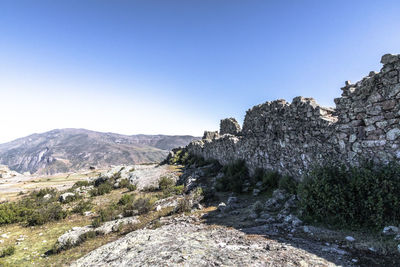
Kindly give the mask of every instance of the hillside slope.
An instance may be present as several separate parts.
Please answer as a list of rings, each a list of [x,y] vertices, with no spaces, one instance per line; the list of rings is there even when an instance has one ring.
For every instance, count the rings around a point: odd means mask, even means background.
[[[174,147],[186,145],[195,138],[191,136],[138,135],[134,135],[130,136],[111,133],[104,133],[80,129],[59,129],[39,134],[33,134],[29,136],[17,139],[8,143],[0,144],[0,163],[7,165],[12,169],[19,172],[24,172],[28,171],[32,173],[49,174],[72,171],[87,168],[90,166],[103,167],[120,164],[133,164],[153,162],[158,162],[165,158],[169,150]]]

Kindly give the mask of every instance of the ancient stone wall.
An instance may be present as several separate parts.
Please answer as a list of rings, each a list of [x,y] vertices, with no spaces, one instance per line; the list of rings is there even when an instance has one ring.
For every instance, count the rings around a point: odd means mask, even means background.
[[[347,81],[341,97],[335,99],[336,109],[322,107],[312,98],[295,97],[291,104],[283,100],[278,100],[258,105],[247,111],[242,129],[236,127],[237,131],[228,129],[232,128],[232,119],[222,120],[220,134],[206,134],[202,140],[192,142],[187,147],[190,153],[201,156],[207,159],[216,159],[223,165],[239,159],[244,159],[251,171],[260,168],[276,170],[298,178],[314,164],[329,160],[341,161],[350,164],[357,164],[364,158],[371,159],[377,162],[386,162],[400,159],[400,55],[384,55],[382,59],[383,67],[380,73],[371,72],[367,77],[353,85]]]

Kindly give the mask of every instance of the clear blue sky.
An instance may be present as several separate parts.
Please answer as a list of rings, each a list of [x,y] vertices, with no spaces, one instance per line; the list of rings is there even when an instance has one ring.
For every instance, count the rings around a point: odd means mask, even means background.
[[[216,130],[221,118],[233,116],[242,122],[246,110],[254,105],[280,98],[289,100],[298,95],[315,97],[322,105],[334,106],[333,99],[339,96],[345,80],[357,81],[371,71],[380,69],[380,57],[386,53],[400,53],[400,1],[323,1],[183,0],[179,1],[161,0],[124,1],[82,0],[49,1],[0,0],[0,143],[19,137],[56,128],[77,127],[128,134],[143,133],[186,134],[201,135],[204,129]]]

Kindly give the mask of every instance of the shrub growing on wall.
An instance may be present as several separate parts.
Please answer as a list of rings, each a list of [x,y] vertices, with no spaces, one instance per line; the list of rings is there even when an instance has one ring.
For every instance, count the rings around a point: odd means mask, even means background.
[[[318,167],[312,170],[305,178],[299,189],[299,193],[304,219],[327,223],[338,226],[345,227],[361,227],[376,228],[395,223],[400,223],[400,164],[396,163],[376,166],[370,163],[365,163],[360,166],[347,169],[343,166],[335,165]]]

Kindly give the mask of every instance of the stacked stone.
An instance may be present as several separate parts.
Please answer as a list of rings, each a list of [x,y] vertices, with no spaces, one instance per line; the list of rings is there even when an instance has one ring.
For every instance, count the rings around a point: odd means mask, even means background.
[[[206,140],[206,139],[210,140],[215,139],[219,137],[219,135],[218,131],[205,131],[203,135],[203,138],[202,139]]]
[[[344,159],[352,164],[356,164],[364,159],[371,159],[377,162],[385,163],[389,161],[400,159],[400,149],[399,145],[400,129],[399,121],[400,117],[400,59],[399,55],[391,55],[387,54],[382,57],[383,68],[380,73],[371,72],[368,76],[355,84],[346,81],[346,86],[342,88],[343,92],[342,97],[335,100],[339,120],[336,127],[336,135],[338,139],[338,144]]]
[[[343,92],[342,97],[335,99],[336,109],[319,106],[313,98],[295,97],[291,104],[282,99],[258,105],[247,111],[242,132],[235,119],[229,118],[221,121],[220,137],[215,134],[207,134],[205,139],[191,143],[188,147],[189,152],[203,157],[207,159],[217,159],[222,164],[226,164],[238,159],[244,159],[251,172],[258,168],[275,170],[301,178],[303,172],[308,170],[312,164],[322,162],[326,160],[334,160],[351,164],[358,164],[362,158],[372,159],[382,163],[400,159],[400,55],[384,55],[382,59],[383,67],[380,73],[371,72],[369,76],[354,85],[346,81],[346,86],[342,88]]]
[[[237,135],[240,133],[241,129],[240,125],[239,124],[236,120],[235,118],[227,118],[220,121],[220,135],[229,134],[233,135]]]

